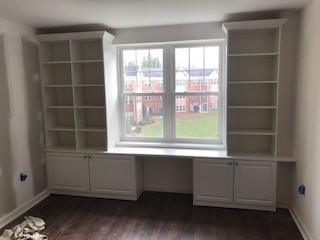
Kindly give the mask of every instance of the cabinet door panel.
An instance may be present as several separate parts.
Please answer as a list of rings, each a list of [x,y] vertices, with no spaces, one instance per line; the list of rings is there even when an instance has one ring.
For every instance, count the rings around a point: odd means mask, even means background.
[[[271,206],[275,205],[276,181],[276,171],[277,167],[276,163],[272,162],[263,162],[241,161],[236,161],[235,172],[235,197],[234,202],[242,204],[263,205],[267,205]]]
[[[194,199],[199,200],[230,203],[233,201],[233,168],[232,161],[225,160],[203,159],[194,159]]]
[[[98,156],[93,156],[90,160],[90,168],[91,190],[92,192],[101,193],[122,194],[127,195],[131,195],[135,194],[134,191],[135,182],[134,173],[135,170],[134,165],[134,158],[126,157],[113,156],[107,157],[100,156],[96,155]]]
[[[89,183],[88,164],[88,160],[86,155],[80,154],[47,154],[48,174],[49,187],[52,189],[66,190],[77,191],[89,191]]]

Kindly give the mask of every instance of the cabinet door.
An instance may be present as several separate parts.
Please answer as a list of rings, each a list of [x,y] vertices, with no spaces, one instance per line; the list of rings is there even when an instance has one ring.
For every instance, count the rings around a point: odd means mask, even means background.
[[[98,155],[92,155],[92,158],[90,158],[90,173],[91,187],[91,191],[97,193],[105,193],[123,195],[135,195],[136,193],[135,188],[136,184],[135,173],[135,158],[128,156],[110,155],[106,156]]]
[[[231,203],[233,202],[233,161],[229,160],[203,159],[197,158],[199,159],[194,159],[193,167],[194,169],[194,199],[197,200],[210,201],[214,202]]]
[[[275,206],[276,190],[276,180],[277,164],[274,162],[269,162],[241,161],[235,161],[235,175],[234,179],[235,183],[235,195],[234,202],[240,204],[262,205],[267,206]]]
[[[47,163],[48,170],[47,168],[48,176],[49,188],[54,189],[62,190],[79,191],[86,192],[84,191],[89,191],[89,179],[88,162],[87,155],[83,154],[61,154],[56,153],[54,154],[48,154],[46,159]]]

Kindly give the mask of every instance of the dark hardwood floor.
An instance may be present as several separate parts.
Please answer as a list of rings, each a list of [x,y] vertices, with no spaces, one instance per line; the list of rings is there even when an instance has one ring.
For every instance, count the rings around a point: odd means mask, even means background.
[[[256,239],[285,240],[303,239],[288,211],[284,209],[278,209],[276,213],[256,211],[192,206],[192,195],[148,192],[144,192],[138,202],[64,196],[52,195],[40,203],[25,214],[43,218],[47,224],[44,233],[48,235],[49,240],[57,239],[62,240],[77,240],[134,239],[158,239],[162,240],[181,239],[199,239],[252,240]],[[24,219],[20,218],[6,227],[12,227]]]

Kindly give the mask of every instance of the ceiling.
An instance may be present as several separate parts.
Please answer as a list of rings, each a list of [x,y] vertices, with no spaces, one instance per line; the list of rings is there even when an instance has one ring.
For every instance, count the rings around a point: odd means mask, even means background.
[[[305,6],[308,0],[0,0],[0,17],[25,24],[37,28],[58,27],[78,25],[99,24],[106,26],[108,28],[125,28],[151,26],[182,24],[208,22],[215,22],[224,21],[231,15],[245,12],[248,13],[253,12],[298,9]]]

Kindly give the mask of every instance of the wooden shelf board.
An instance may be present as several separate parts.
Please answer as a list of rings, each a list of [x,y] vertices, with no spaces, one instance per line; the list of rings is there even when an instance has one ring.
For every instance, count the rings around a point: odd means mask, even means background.
[[[68,64],[72,62],[70,61],[46,61],[41,63],[45,64]]]
[[[48,130],[51,131],[75,131],[75,128],[70,126],[57,126],[55,127],[49,127]]]
[[[70,85],[68,84],[47,84],[49,85],[44,85],[44,87],[49,88],[54,88],[67,87],[65,88],[69,87],[72,87],[71,83]]]
[[[56,146],[49,147],[45,150],[61,151],[76,151],[76,147],[74,146],[67,146],[60,145]]]
[[[275,158],[274,154],[270,152],[247,152],[233,151],[229,151],[228,154],[228,156],[235,158],[242,159],[253,159],[274,160]]]
[[[236,84],[277,84],[277,81],[229,81],[228,84],[233,84],[231,85]]]
[[[106,85],[102,84],[78,84],[74,85],[74,87],[103,87]]]
[[[103,62],[102,58],[101,60],[97,59],[99,60],[74,60],[71,62],[76,63],[102,63]]]
[[[76,106],[76,108],[84,109],[88,108],[93,109],[105,109],[105,106]]]
[[[228,134],[233,135],[275,135],[275,132],[273,130],[269,129],[229,129],[228,132]]]
[[[68,104],[68,106],[64,106],[60,105],[61,106],[46,106],[46,108],[61,109],[73,109],[74,107],[73,106],[69,106]]]
[[[229,57],[256,57],[271,56],[277,56],[278,54],[278,52],[271,52],[267,53],[246,53],[232,54],[228,54]]]
[[[106,151],[107,149],[107,147],[105,146],[82,146],[84,147],[79,147],[78,151],[79,150],[80,151],[91,152],[102,151]]]
[[[102,127],[86,127],[84,128],[78,128],[77,131],[86,132],[105,132],[107,131],[105,127],[104,128]]]

